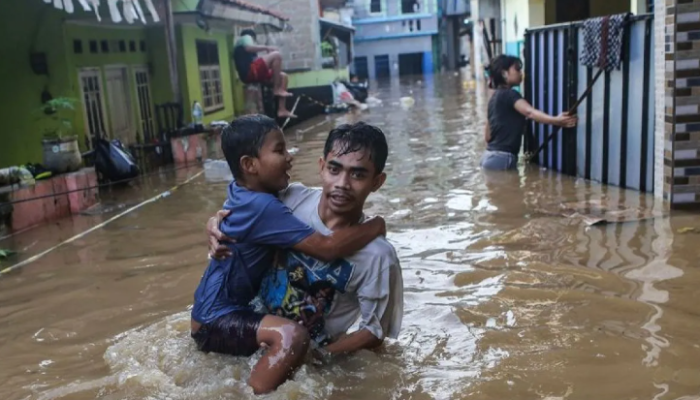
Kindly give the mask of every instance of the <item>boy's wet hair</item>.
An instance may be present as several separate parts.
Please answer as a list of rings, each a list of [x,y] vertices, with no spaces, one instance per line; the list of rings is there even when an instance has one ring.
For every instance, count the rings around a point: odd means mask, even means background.
[[[240,36],[244,36],[246,35],[251,36],[255,41],[257,38],[257,36],[254,30],[252,29],[244,29],[240,32]]]
[[[233,175],[237,180],[241,180],[243,177],[240,161],[243,156],[258,157],[265,138],[268,133],[274,130],[279,130],[279,127],[274,120],[264,115],[246,115],[233,120],[230,125],[224,128],[221,137],[221,144],[224,155]]]
[[[344,124],[337,127],[330,132],[325,144],[324,151],[324,159],[333,150],[335,145],[338,144],[338,156],[342,156],[351,153],[357,152],[365,149],[369,151],[369,156],[375,167],[375,174],[383,173],[388,155],[388,147],[385,135],[378,127],[361,122],[353,124]]]
[[[503,73],[509,70],[512,66],[517,65],[521,70],[523,65],[522,61],[517,57],[505,55],[500,55],[491,61],[488,70],[490,79],[489,82],[489,86],[494,89],[499,87],[506,86],[507,83],[503,75]]]

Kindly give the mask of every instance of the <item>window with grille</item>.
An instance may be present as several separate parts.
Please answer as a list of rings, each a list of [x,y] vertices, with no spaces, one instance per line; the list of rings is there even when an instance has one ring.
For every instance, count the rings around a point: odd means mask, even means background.
[[[416,13],[419,11],[420,7],[419,2],[416,0],[402,0],[401,3],[401,12],[404,14]]]
[[[150,89],[150,80],[147,68],[135,68],[134,72],[135,76],[136,90],[139,105],[140,123],[144,142],[149,143],[155,139],[154,122],[152,109],[152,105]]]
[[[101,82],[100,71],[95,69],[79,70],[79,80],[83,103],[87,134],[85,138],[87,148],[92,149],[94,140],[105,137],[105,127],[104,120]]]
[[[196,43],[200,77],[200,81],[202,90],[202,106],[205,112],[217,111],[224,108],[220,66],[219,61],[218,46],[216,41],[210,41],[198,40]]]

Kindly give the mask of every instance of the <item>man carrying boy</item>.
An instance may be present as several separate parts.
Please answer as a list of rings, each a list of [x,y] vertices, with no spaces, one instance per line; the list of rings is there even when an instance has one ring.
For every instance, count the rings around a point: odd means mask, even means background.
[[[222,220],[219,227],[224,234],[237,238],[237,242],[227,245],[232,257],[222,260],[212,259],[205,272],[195,293],[190,333],[201,351],[249,357],[263,345],[268,349],[253,369],[248,383],[256,393],[266,393],[278,388],[302,362],[308,348],[308,334],[305,328],[287,319],[276,316],[255,314],[249,304],[259,290],[262,278],[273,264],[278,249],[292,249],[316,258],[328,261],[351,255],[385,232],[384,220],[378,218],[338,231],[332,236],[324,236],[296,218],[277,196],[289,183],[292,158],[287,151],[284,137],[274,121],[266,116],[254,115],[239,118],[231,123],[222,133],[222,150],[236,180],[228,186],[228,197],[224,208],[232,213]]]
[[[240,80],[247,84],[256,83],[273,83],[273,92],[274,96],[278,97],[278,118],[295,118],[296,116],[286,109],[286,98],[293,95],[287,91],[288,77],[282,70],[282,57],[280,52],[275,47],[256,45],[256,32],[251,29],[245,29],[241,31],[241,36],[234,45],[234,61]],[[261,57],[258,56],[258,52],[267,52],[267,54]]]
[[[403,284],[400,264],[394,248],[385,238],[379,237],[354,255],[330,263],[317,260],[307,255],[292,251],[285,260],[285,269],[295,274],[299,266],[305,272],[297,274],[313,278],[312,286],[325,279],[335,292],[329,312],[325,316],[324,331],[331,340],[322,350],[333,355],[374,348],[381,345],[385,337],[397,338],[401,327],[403,312]],[[384,168],[389,150],[384,135],[378,128],[360,122],[352,125],[342,125],[331,131],[326,141],[323,156],[319,161],[322,190],[308,188],[296,182],[280,193],[280,200],[292,210],[293,214],[323,234],[336,235],[344,228],[356,226],[364,220],[363,207],[368,195],[381,187],[386,179]],[[267,275],[265,279],[261,296],[268,299],[266,306],[279,309],[289,305],[289,291],[285,291],[284,280]],[[220,244],[238,237],[223,234],[218,228],[220,219],[229,212],[221,211],[207,223],[211,254],[217,258],[232,256],[230,250]],[[360,317],[359,330],[349,334],[345,334]],[[281,281],[283,287],[275,286],[275,281]],[[271,282],[272,290],[266,288]],[[293,285],[291,276],[288,280]]]

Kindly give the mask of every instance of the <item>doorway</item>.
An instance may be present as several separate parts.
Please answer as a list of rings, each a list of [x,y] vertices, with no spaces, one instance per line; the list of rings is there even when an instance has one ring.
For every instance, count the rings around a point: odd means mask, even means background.
[[[367,79],[369,76],[368,60],[366,56],[362,57],[354,57],[354,68],[355,74],[358,78],[363,79]]]
[[[399,54],[398,58],[399,62],[399,76],[414,75],[422,75],[424,72],[423,65],[424,67],[424,53],[409,53],[407,54]]]
[[[375,77],[378,79],[383,78],[387,78],[391,76],[391,71],[389,59],[389,55],[378,55],[374,56],[375,66]]]
[[[134,130],[132,124],[132,116],[127,73],[127,67],[107,67],[105,70],[105,77],[107,89],[108,107],[112,131],[111,138],[120,140],[124,145],[135,144],[135,139]]]
[[[556,0],[556,23],[562,23],[580,21],[590,18],[590,4],[589,0],[578,0],[574,1],[568,0]]]

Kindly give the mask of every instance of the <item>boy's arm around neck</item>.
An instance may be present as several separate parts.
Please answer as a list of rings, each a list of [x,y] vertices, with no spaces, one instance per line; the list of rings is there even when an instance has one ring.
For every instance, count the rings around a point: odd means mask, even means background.
[[[386,233],[385,221],[380,217],[375,217],[364,223],[356,225],[334,232],[330,235],[326,236],[317,232],[307,238],[293,247],[296,250],[323,261],[329,262],[339,258],[347,257],[355,253],[365,247],[377,237]]]

